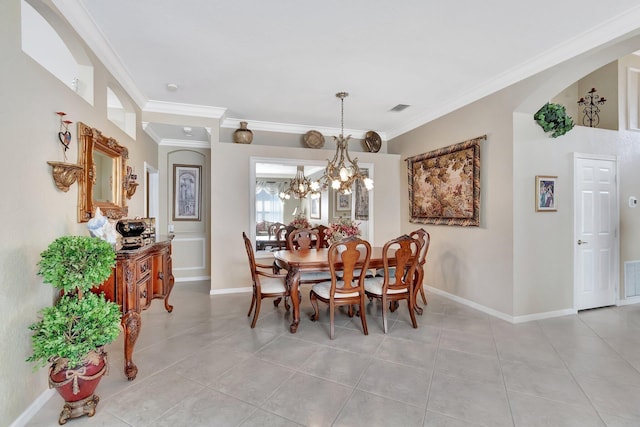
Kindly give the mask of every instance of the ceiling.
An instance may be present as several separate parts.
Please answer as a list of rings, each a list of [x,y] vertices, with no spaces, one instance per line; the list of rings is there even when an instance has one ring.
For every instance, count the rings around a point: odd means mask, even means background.
[[[239,120],[247,121],[251,129],[324,129],[325,136],[340,127],[340,101],[334,95],[341,90],[351,93],[344,103],[345,134],[376,130],[386,141],[487,95],[640,27],[640,6],[637,0],[579,0],[522,2],[510,0],[463,0],[449,1],[409,0],[325,0],[318,2],[299,0],[181,0],[52,0],[142,110],[194,111],[198,115],[222,118],[222,127],[236,127]],[[153,129],[159,138],[171,138],[171,132],[182,134],[181,126]],[[411,106],[400,112],[390,111],[398,103]]]

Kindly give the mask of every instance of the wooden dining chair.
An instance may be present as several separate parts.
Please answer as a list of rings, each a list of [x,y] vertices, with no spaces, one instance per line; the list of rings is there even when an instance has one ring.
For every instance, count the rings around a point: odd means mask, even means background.
[[[409,236],[418,240],[421,242],[421,248],[414,279],[414,294],[416,289],[420,291],[421,297],[424,304],[428,304],[423,286],[424,270],[424,266],[428,252],[430,243],[430,235],[423,227],[410,233]],[[422,315],[423,309],[417,305],[417,301],[414,300],[416,313]]]
[[[331,280],[313,285],[310,292],[310,298],[314,311],[310,319],[316,322],[319,318],[318,300],[329,305],[330,321],[330,338],[334,340],[335,330],[335,310],[338,305],[349,305],[349,316],[353,315],[352,305],[358,305],[364,335],[368,335],[368,331],[364,306],[365,300],[364,275],[354,276],[356,268],[367,270],[372,252],[371,245],[366,241],[355,236],[353,236],[333,244],[328,248],[328,263],[330,268]],[[342,277],[337,276],[336,271],[342,271]],[[364,257],[360,258],[364,252]]]
[[[313,229],[318,231],[319,241],[317,248],[328,248],[329,246],[328,238],[325,232],[328,228],[327,226],[320,224],[312,228]]]
[[[382,249],[384,275],[366,278],[364,284],[366,294],[370,299],[374,298],[381,301],[383,328],[384,333],[387,333],[387,311],[389,304],[402,300],[406,300],[413,327],[417,329],[417,324],[414,311],[414,277],[419,258],[421,246],[420,240],[404,235],[386,242]],[[395,268],[389,266],[395,263]]]
[[[311,229],[305,228],[299,228],[292,231],[287,237],[287,241],[286,248],[289,250],[301,250],[309,249],[313,248],[314,249],[318,248],[319,240],[319,234],[318,230]]]
[[[243,231],[243,237],[250,267],[253,286],[253,294],[248,316],[254,311],[253,319],[251,324],[251,328],[255,327],[260,312],[261,302],[263,298],[276,298],[273,305],[277,307],[281,299],[284,298],[285,309],[289,312],[290,306],[288,300],[290,293],[285,283],[286,275],[273,273],[273,265],[258,264],[256,261],[252,243],[248,236]]]
[[[302,228],[292,231],[287,238],[287,250],[306,250],[319,248],[318,247],[320,240],[318,234],[318,230]],[[331,280],[330,272],[326,271],[306,271],[300,273],[300,277],[299,282],[301,285],[306,284],[313,284]]]

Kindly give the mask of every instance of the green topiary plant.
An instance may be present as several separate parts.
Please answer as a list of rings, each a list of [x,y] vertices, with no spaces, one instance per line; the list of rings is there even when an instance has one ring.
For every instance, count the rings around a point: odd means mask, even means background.
[[[534,114],[534,118],[545,132],[552,132],[551,137],[555,138],[565,134],[574,127],[574,123],[571,117],[567,115],[565,107],[559,104],[547,103]]]
[[[115,251],[109,243],[100,239],[86,236],[64,236],[55,240],[41,253],[38,274],[42,276],[45,282],[62,291],[62,295],[54,305],[41,310],[41,319],[28,327],[33,331],[32,339],[33,353],[26,361],[37,362],[35,369],[51,361],[58,369],[78,367],[83,364],[83,359],[91,352],[115,340],[119,336],[121,312],[118,305],[105,299],[104,294],[96,295],[89,290],[93,287],[102,284],[111,274],[115,261]]]

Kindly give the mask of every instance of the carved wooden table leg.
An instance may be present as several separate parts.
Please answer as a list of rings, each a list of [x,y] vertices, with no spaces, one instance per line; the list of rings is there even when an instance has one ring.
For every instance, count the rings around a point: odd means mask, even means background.
[[[171,275],[170,273],[169,278],[167,285],[167,289],[166,294],[164,298],[164,305],[167,312],[171,313],[173,309],[173,305],[169,305],[169,298],[175,282],[175,279],[172,273]],[[164,279],[163,276],[162,279]]]
[[[293,268],[288,271],[286,281],[290,291],[293,308],[293,320],[290,326],[290,333],[296,333],[300,320],[300,307],[299,284],[300,273],[297,268]]]
[[[129,381],[133,380],[137,377],[138,368],[132,360],[132,355],[141,327],[141,318],[140,314],[134,311],[129,311],[122,317],[122,324],[125,332],[124,347],[125,363],[124,367],[125,373]]]

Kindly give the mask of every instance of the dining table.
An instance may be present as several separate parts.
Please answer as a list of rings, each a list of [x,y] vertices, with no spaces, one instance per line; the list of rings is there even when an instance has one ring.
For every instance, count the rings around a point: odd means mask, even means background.
[[[290,327],[290,333],[296,333],[300,320],[300,308],[299,285],[301,272],[330,271],[328,259],[328,248],[323,248],[315,249],[311,249],[297,250],[279,250],[274,252],[275,263],[278,268],[287,270],[286,283],[290,293],[293,312],[293,318]],[[383,247],[372,247],[368,270],[375,270],[383,268]],[[389,266],[395,266],[395,258],[389,258]],[[417,288],[413,290],[413,300],[415,306],[415,301]],[[361,249],[361,262],[364,262],[364,251]],[[337,268],[341,267],[338,263]]]

